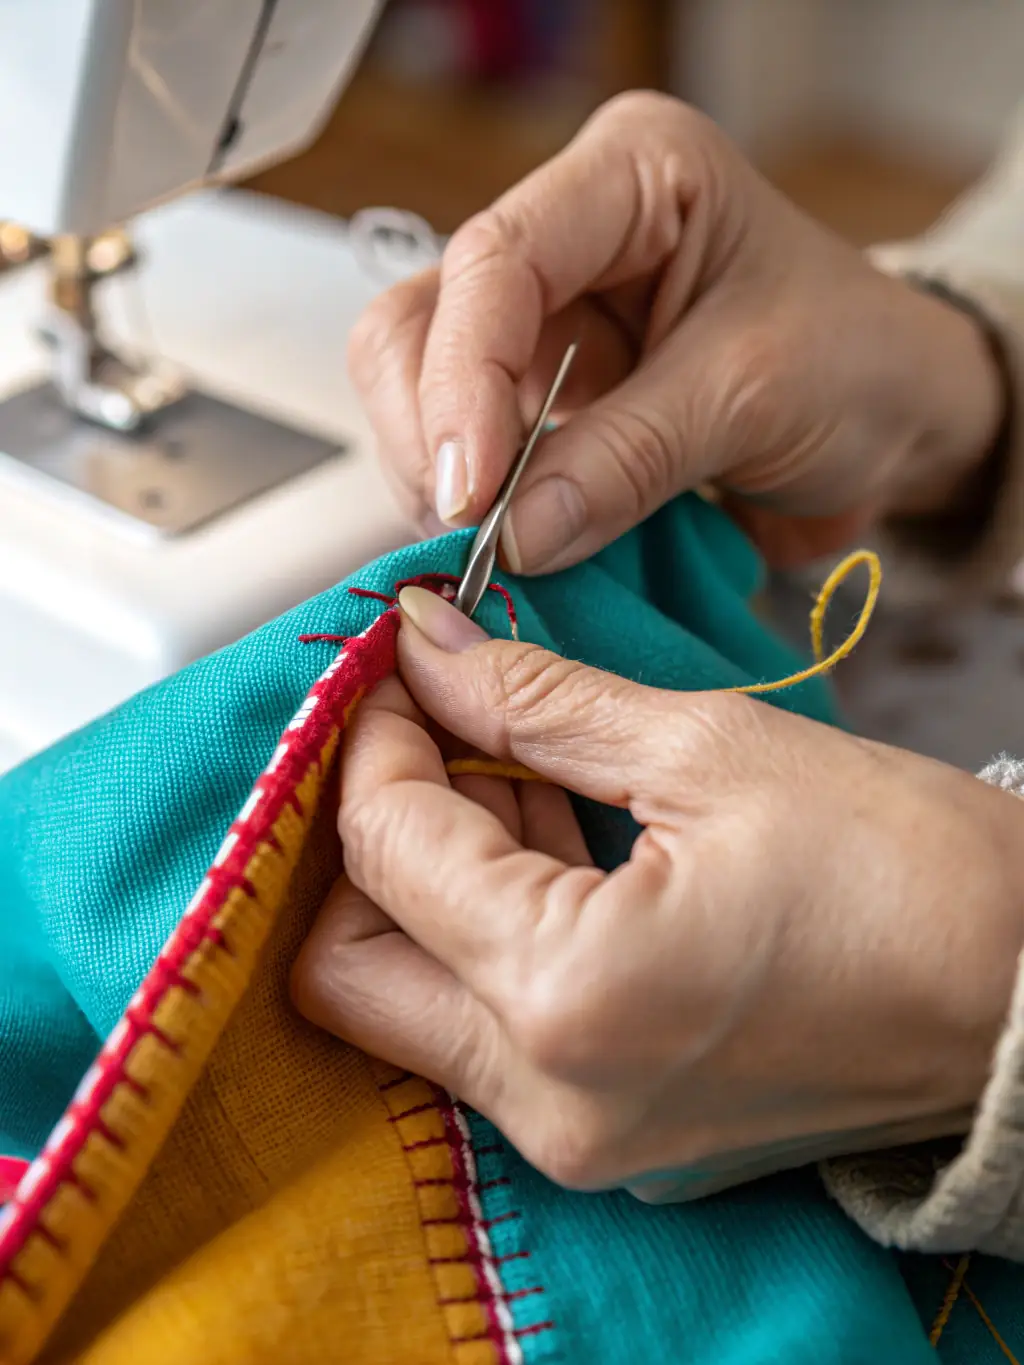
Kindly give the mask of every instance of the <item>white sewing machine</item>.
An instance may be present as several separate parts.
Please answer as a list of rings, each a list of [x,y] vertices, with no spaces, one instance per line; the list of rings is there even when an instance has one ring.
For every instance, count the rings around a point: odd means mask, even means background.
[[[378,286],[361,269],[341,223],[246,194],[195,188],[237,179],[310,143],[331,112],[383,0],[0,0],[0,253],[19,268],[0,269],[0,770],[187,662],[240,636],[409,535],[384,488],[344,366],[347,332]]]

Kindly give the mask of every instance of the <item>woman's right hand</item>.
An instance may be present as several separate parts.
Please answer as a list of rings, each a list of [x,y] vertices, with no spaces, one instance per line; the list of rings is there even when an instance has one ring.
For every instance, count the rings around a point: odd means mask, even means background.
[[[567,343],[582,340],[559,416],[572,418],[542,445],[523,480],[506,525],[502,556],[513,572],[548,572],[587,557],[686,489],[714,482],[770,557],[780,564],[832,550],[881,508],[923,512],[939,507],[984,456],[999,426],[1002,398],[995,368],[977,326],[957,310],[875,270],[859,253],[806,216],[764,180],[708,119],[668,96],[633,93],[605,106],[566,149],[453,235],[440,266],[387,292],[369,310],[353,335],[349,365],[378,436],[382,459],[405,507],[424,529],[476,524],[492,502]]]

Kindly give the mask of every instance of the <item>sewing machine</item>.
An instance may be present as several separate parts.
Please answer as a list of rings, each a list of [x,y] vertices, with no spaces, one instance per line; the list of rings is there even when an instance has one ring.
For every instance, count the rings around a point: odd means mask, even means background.
[[[0,0],[0,541],[0,770],[182,665],[230,641],[409,537],[381,479],[344,366],[347,331],[380,284],[363,270],[343,224],[255,196],[204,187],[238,180],[310,143],[331,112],[383,0]]]

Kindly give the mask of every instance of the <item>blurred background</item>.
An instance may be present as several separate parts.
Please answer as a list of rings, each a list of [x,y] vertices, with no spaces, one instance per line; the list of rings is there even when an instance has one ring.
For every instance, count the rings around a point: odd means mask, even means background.
[[[772,181],[800,205],[858,246],[913,235],[925,229],[989,162],[1024,91],[1024,4],[1019,0],[390,0],[367,52],[317,143],[306,153],[255,178],[249,189],[344,220],[363,209],[387,205],[419,215],[444,235],[563,146],[592,111],[615,93],[644,86],[677,94],[711,114]],[[838,683],[855,728],[974,769],[1002,747],[1024,755],[1024,619],[1017,594],[958,617],[895,610],[883,591],[882,610]],[[811,594],[807,579],[777,579],[765,600],[781,629],[804,647]],[[322,323],[307,316],[322,302],[302,304],[292,256],[281,288],[314,339]],[[188,331],[188,365],[200,351],[215,375],[228,348],[206,344],[207,325]],[[381,283],[339,274],[330,287],[350,302]],[[331,306],[333,358],[352,319]],[[856,607],[859,587],[835,611],[834,632],[842,631]],[[256,373],[244,338],[233,337],[240,374]],[[281,348],[267,363],[267,388],[281,366]],[[303,381],[302,363],[292,356],[292,387]],[[14,330],[7,349],[24,350],[20,331]],[[178,317],[175,289],[164,312]],[[0,222],[0,270],[3,274],[4,225]],[[202,288],[220,288],[219,271]],[[252,295],[251,276],[237,292]]]
[[[990,160],[1024,90],[1024,5],[1014,0],[575,0],[393,0],[363,65],[315,148],[257,180],[256,188],[344,216],[370,204],[393,204],[420,214],[445,233],[563,145],[594,107],[618,91],[644,86],[678,94],[713,115],[773,181],[806,209],[858,245],[912,235],[926,228]],[[851,722],[861,731],[974,769],[1003,747],[1024,754],[1024,626],[1017,597],[1009,593],[999,602],[959,617],[882,610],[855,658],[840,671],[839,685]],[[783,631],[806,643],[807,583],[779,578],[772,586],[768,604]],[[856,603],[836,609],[835,630],[843,629]]]
[[[398,204],[425,216],[440,232],[449,230],[563,145],[591,110],[617,91],[640,87],[664,89],[690,100],[715,117],[772,178],[800,203],[858,243],[914,232],[926,225],[986,161],[1023,87],[1024,7],[1014,0],[630,0],[391,0],[370,51],[325,133],[311,152],[257,180],[257,188],[345,216],[369,204]]]

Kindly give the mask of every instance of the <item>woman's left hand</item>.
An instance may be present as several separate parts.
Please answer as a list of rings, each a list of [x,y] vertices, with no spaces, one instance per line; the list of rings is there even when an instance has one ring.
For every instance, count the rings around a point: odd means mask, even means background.
[[[1015,799],[944,765],[854,738],[736,694],[677,694],[641,687],[526,645],[492,641],[440,599],[417,589],[403,592],[399,680],[391,680],[360,707],[345,746],[339,823],[348,874],[330,896],[293,972],[293,996],[308,1018],[373,1054],[433,1079],[487,1115],[540,1171],[568,1187],[602,1188],[681,1166],[721,1176],[767,1157],[780,1165],[865,1143],[865,1135],[955,1131],[980,1094],[1009,1000],[1024,933],[1024,810]],[[608,876],[592,865],[563,787],[630,812],[643,828],[628,862]],[[530,767],[553,785],[445,775],[446,734],[477,750]]]

